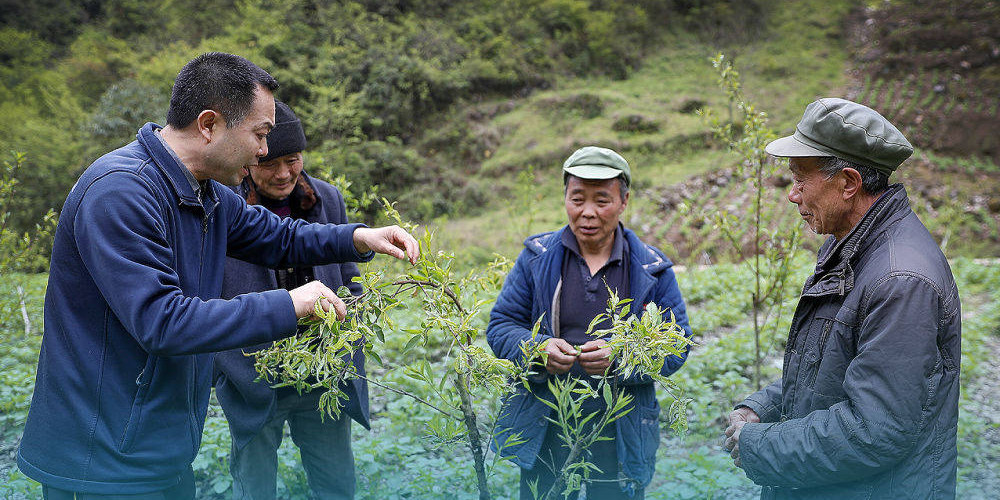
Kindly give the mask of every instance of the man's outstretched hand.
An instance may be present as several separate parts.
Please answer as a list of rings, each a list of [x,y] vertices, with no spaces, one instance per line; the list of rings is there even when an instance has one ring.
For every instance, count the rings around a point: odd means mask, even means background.
[[[419,245],[415,239],[403,229],[394,225],[377,228],[358,227],[353,233],[353,239],[356,250],[360,253],[371,251],[410,261],[411,265],[416,263],[419,257]]]

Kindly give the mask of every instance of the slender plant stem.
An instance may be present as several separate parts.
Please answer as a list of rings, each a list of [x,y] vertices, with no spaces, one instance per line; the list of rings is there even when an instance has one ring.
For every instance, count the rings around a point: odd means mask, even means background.
[[[355,374],[358,377],[372,384],[395,393],[411,398],[429,407],[450,418],[457,420],[462,418],[440,408],[433,404],[416,395],[400,389],[385,385],[375,380],[363,375]]]
[[[408,284],[417,285],[422,291],[424,286],[428,286],[434,288],[440,288],[451,300],[462,314],[466,314],[465,310],[462,306],[456,294],[448,288],[433,282],[417,280],[401,280],[393,282],[394,285],[403,285]]]
[[[482,446],[482,442],[469,390],[469,380],[467,374],[463,371],[459,371],[456,375],[457,387],[461,400],[461,407],[468,432],[468,442],[474,458],[474,466],[476,471],[480,500],[491,500],[486,474],[485,461]]]
[[[574,442],[560,471],[558,476],[549,490],[545,497],[546,500],[555,500],[562,494],[566,487],[569,467],[573,465],[584,451],[585,448],[590,446],[600,434],[607,425],[613,409],[616,407],[619,397],[619,393],[617,389],[618,381],[618,376],[612,378],[612,399],[610,403],[596,425],[593,426],[590,431],[581,438]]]
[[[25,338],[29,337],[31,332],[31,323],[26,309],[25,298],[25,294],[21,286],[17,284],[16,288],[18,295],[20,305],[20,309],[24,325],[24,334]]]
[[[755,282],[755,291],[753,297],[754,340],[755,350],[754,385],[758,391],[761,387],[761,368],[760,333],[761,327],[759,317],[762,303],[761,290],[761,259],[760,252],[761,242],[763,179],[763,164],[758,157],[755,162],[756,177],[755,218],[754,256],[755,260],[754,268]]]

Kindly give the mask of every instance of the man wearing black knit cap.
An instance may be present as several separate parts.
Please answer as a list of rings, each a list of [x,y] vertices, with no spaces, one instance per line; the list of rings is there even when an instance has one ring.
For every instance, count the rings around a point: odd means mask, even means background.
[[[288,421],[293,441],[299,448],[310,488],[315,498],[326,499],[353,498],[355,485],[350,437],[351,418],[368,429],[368,389],[365,380],[357,379],[343,383],[341,390],[350,397],[339,419],[323,418],[317,407],[323,389],[299,394],[291,387],[272,389],[266,382],[257,382],[252,358],[245,356],[242,349],[218,353],[216,360],[216,393],[229,423],[232,436],[231,468],[235,499],[276,499],[277,450],[282,440],[284,423]],[[316,222],[342,224],[347,222],[343,197],[336,187],[303,173],[303,157],[306,141],[301,123],[288,106],[275,100],[275,126],[268,136],[269,154],[261,158],[258,165],[249,167],[249,175],[234,189],[250,204],[260,205],[278,215]],[[226,263],[223,284],[223,297],[275,289],[291,289],[317,279],[333,290],[346,286],[355,294],[361,293],[361,286],[350,279],[360,273],[354,263],[336,264],[271,270],[231,258]],[[349,361],[364,375],[364,355],[359,350]],[[270,344],[262,344],[255,349],[265,348]]]

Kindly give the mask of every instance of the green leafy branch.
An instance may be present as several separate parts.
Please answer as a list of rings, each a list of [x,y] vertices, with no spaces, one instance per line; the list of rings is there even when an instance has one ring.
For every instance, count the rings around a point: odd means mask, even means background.
[[[489,498],[482,431],[473,406],[473,392],[482,390],[490,393],[495,400],[510,388],[510,381],[515,373],[513,363],[496,357],[475,342],[482,336],[479,317],[490,301],[483,300],[467,303],[464,291],[497,289],[510,265],[506,259],[498,258],[483,270],[460,275],[452,267],[454,255],[433,249],[433,233],[425,230],[420,240],[421,256],[417,263],[399,276],[389,280],[382,270],[368,271],[356,279],[364,291],[352,297],[345,287],[338,291],[348,307],[348,317],[341,323],[333,315],[317,307],[313,319],[303,321],[304,333],[275,342],[270,348],[252,353],[260,377],[277,387],[292,386],[300,391],[326,388],[320,400],[320,409],[330,416],[338,417],[345,395],[339,386],[346,380],[362,377],[349,360],[358,349],[381,366],[386,366],[379,353],[386,341],[387,331],[409,334],[403,354],[443,339],[448,346],[444,373],[433,373],[425,359],[403,367],[403,374],[419,382],[431,392],[434,400],[364,377],[368,381],[427,406],[450,421],[461,423],[474,459],[481,499]],[[419,328],[399,330],[393,323],[388,311],[416,301],[422,314]],[[386,218],[414,234],[418,227],[403,220],[392,204],[383,199]],[[446,441],[453,437],[454,425],[431,425]]]
[[[606,338],[611,363],[603,374],[591,376],[594,381],[568,376],[548,376],[547,387],[554,397],[551,401],[535,395],[554,411],[554,417],[547,417],[550,423],[557,426],[559,436],[569,451],[563,464],[547,464],[556,475],[556,481],[542,497],[534,490],[535,497],[553,500],[561,496],[565,498],[580,488],[598,468],[586,459],[585,453],[594,443],[610,439],[602,434],[606,427],[632,411],[632,397],[623,390],[625,380],[647,377],[667,390],[674,399],[668,412],[672,429],[679,432],[686,428],[685,408],[689,400],[680,396],[679,387],[660,372],[669,356],[682,356],[693,343],[677,323],[673,314],[661,309],[654,303],[649,303],[637,314],[632,314],[631,299],[621,299],[611,289],[607,311],[592,319],[586,333],[596,338]],[[522,346],[527,368],[521,373],[520,382],[531,392],[530,378],[546,361],[545,345],[529,342]],[[586,399],[601,398],[605,404],[604,411],[585,414],[583,407]],[[596,330],[596,326],[609,319],[611,324],[608,329]],[[531,337],[536,338],[540,323],[536,323]]]

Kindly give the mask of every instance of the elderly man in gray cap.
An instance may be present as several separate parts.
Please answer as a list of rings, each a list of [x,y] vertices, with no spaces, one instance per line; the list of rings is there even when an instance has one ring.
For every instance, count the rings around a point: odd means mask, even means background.
[[[731,414],[724,445],[749,478],[763,487],[761,499],[947,499],[955,498],[961,321],[959,297],[949,265],[932,237],[911,209],[904,186],[887,182],[890,175],[912,152],[912,147],[898,130],[874,110],[844,99],[822,98],[808,106],[793,135],[768,144],[767,153],[788,159],[794,182],[788,196],[812,231],[831,235],[819,251],[815,273],[807,279],[791,324],[781,380],[747,397]]]
[[[611,149],[588,146],[575,151],[563,164],[564,202],[569,224],[561,229],[529,237],[506,280],[491,313],[486,337],[496,356],[521,363],[524,343],[538,343],[547,353],[546,368],[525,387],[519,387],[507,401],[497,424],[494,445],[521,467],[520,499],[532,499],[532,483],[542,495],[550,489],[569,452],[547,418],[556,418],[542,399],[553,400],[546,383],[549,377],[581,377],[603,374],[610,364],[606,340],[586,334],[593,319],[607,308],[610,287],[619,297],[633,299],[633,312],[652,301],[665,311],[666,318],[672,313],[687,335],[691,334],[683,300],[668,258],[659,250],[643,242],[619,222],[628,202],[631,171],[627,161]],[[630,411],[605,430],[605,439],[590,446],[588,461],[600,468],[589,476],[594,480],[587,485],[587,498],[610,500],[621,498],[641,499],[654,471],[655,453],[659,443],[659,406],[651,379],[637,376],[622,381],[626,393],[633,397]],[[666,358],[661,373],[666,377],[680,368],[686,356]],[[604,399],[596,398],[583,401],[584,414],[606,411]],[[533,338],[532,326],[541,319],[540,332]],[[596,327],[604,330],[611,325],[606,319]]]

